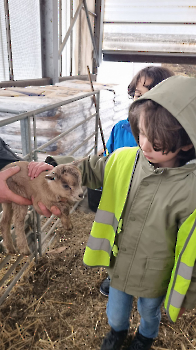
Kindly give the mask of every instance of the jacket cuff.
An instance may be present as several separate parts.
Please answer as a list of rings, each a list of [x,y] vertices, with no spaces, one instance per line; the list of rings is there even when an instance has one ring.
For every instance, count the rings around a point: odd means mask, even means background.
[[[57,164],[55,160],[53,160],[55,159],[50,156],[47,156],[47,158],[45,160],[46,163],[55,166],[53,167],[57,166]]]
[[[49,156],[46,157],[45,162],[54,166],[56,166],[60,164],[64,164],[71,163],[76,160],[74,159],[76,158],[69,156],[54,156],[54,157],[49,155]]]

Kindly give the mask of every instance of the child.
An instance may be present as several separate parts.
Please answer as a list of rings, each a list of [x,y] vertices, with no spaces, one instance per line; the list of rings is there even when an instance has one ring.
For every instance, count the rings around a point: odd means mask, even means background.
[[[169,77],[175,74],[168,69],[163,67],[154,66],[150,66],[144,68],[137,73],[133,78],[131,82],[128,87],[128,95],[135,100],[141,96],[159,83]],[[133,136],[130,125],[128,120],[122,120],[117,123],[113,127],[109,138],[106,145],[108,153],[112,153],[115,150],[121,147],[131,147],[138,146]]]
[[[159,83],[164,80],[174,75],[174,73],[168,69],[163,67],[155,66],[148,66],[139,71],[133,78],[131,82],[128,87],[128,95],[135,100],[136,100]],[[112,130],[106,146],[107,148],[107,152],[110,153],[121,147],[133,147],[138,145],[133,135],[128,119],[126,120],[122,120],[115,124]],[[100,284],[100,293],[107,297],[109,294],[110,278],[109,276]]]
[[[138,297],[138,310],[141,316],[141,321],[135,337],[127,350],[150,350],[154,338],[158,335],[161,313],[160,308],[166,295],[168,316],[173,320],[173,311],[176,319],[186,309],[194,308],[196,304],[196,270],[194,263],[196,258],[195,247],[195,215],[194,211],[196,207],[196,162],[195,158],[196,136],[196,79],[179,76],[174,76],[165,80],[132,104],[130,108],[129,118],[132,130],[140,148],[125,148],[117,150],[107,157],[101,157],[93,156],[83,162],[81,168],[83,184],[93,188],[103,187],[102,197],[84,255],[84,264],[91,266],[109,266],[108,271],[111,278],[111,283],[107,307],[107,317],[112,330],[105,336],[100,350],[114,350],[121,349],[129,328],[129,321],[132,305],[133,297]],[[176,267],[178,275],[172,274],[175,257],[177,257],[180,243],[182,247]],[[194,244],[188,245],[192,237]],[[172,288],[170,282],[173,277]],[[167,289],[170,293],[169,299]]]
[[[150,349],[154,338],[158,335],[159,324],[161,316],[160,309],[166,294],[174,262],[174,255],[178,229],[196,208],[196,163],[195,159],[196,133],[196,79],[178,76],[174,76],[164,81],[132,104],[130,108],[129,118],[134,135],[140,146],[139,154],[131,184],[121,217],[123,225],[120,233],[116,235],[115,243],[118,247],[118,253],[116,257],[112,254],[109,272],[111,283],[107,308],[108,321],[112,329],[106,336],[100,350],[120,349],[127,334],[129,326],[129,319],[132,306],[133,296],[138,297],[138,310],[141,316],[141,323],[129,350],[146,350]],[[101,174],[104,168],[108,175],[108,181],[115,177],[111,185],[114,189],[113,203],[116,197],[118,210],[118,201],[122,193],[124,177],[123,172],[124,168],[128,169],[129,158],[124,162],[123,153],[133,149],[119,149],[112,154],[113,158],[110,169],[106,169],[108,160],[93,157],[89,161],[85,161],[82,168],[84,184],[102,186]],[[96,239],[90,238],[85,255],[94,251],[94,257],[97,253],[94,244],[100,237],[102,246],[107,245],[107,240],[111,234],[110,222],[107,222],[109,235],[106,239],[103,234],[106,224],[106,216],[109,210],[109,203],[105,204],[105,212],[103,206],[98,210],[95,220],[100,226],[101,231],[99,237],[96,231]],[[184,300],[183,307],[194,308],[196,303],[196,285],[194,276]],[[92,265],[100,265],[97,257],[97,262],[92,262]],[[106,190],[103,183],[103,196]],[[119,186],[119,197],[116,195]],[[111,168],[116,168],[113,174]],[[88,259],[84,255],[84,262]]]

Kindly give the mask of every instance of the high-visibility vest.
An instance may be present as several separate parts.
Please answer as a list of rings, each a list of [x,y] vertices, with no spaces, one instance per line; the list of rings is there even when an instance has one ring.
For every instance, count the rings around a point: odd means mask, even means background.
[[[178,232],[177,237],[177,241],[175,249],[175,263],[172,272],[166,296],[164,305],[168,316],[171,322],[175,322],[177,319],[184,300],[186,294],[190,284],[194,265],[196,260],[196,209],[186,220],[181,226]]]
[[[102,266],[106,267],[110,265],[111,254],[117,254],[118,250],[117,246],[114,243],[116,233],[120,231],[121,215],[125,204],[132,179],[132,177],[137,160],[139,152],[139,147],[123,147],[125,148],[120,148],[111,154],[107,161],[104,172],[103,189],[101,198],[85,251],[83,261],[85,265],[93,267],[96,266]]]
[[[95,219],[87,245],[83,260],[85,265],[93,267],[98,266],[106,267],[110,265],[110,258],[112,253],[116,256],[118,249],[114,243],[116,233],[119,233],[121,228],[121,215],[128,195],[139,153],[137,146],[130,148],[122,148],[117,150],[109,157],[105,167],[102,197],[96,214]],[[196,259],[196,209],[186,220],[181,226],[177,234],[177,241],[175,249],[175,261],[167,291],[164,305],[170,321],[175,322],[177,319],[191,281],[192,274]]]

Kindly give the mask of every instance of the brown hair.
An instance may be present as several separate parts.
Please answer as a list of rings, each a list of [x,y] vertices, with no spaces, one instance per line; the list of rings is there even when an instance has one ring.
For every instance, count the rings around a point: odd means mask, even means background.
[[[182,126],[178,121],[169,111],[159,104],[151,100],[142,100],[131,105],[129,111],[129,121],[131,125],[131,129],[136,140],[138,141],[139,137],[139,123],[140,115],[143,114],[144,116],[144,123],[145,127],[146,135],[149,141],[152,145],[155,151],[161,151],[164,153],[174,152],[178,149],[184,146],[192,144],[192,142],[189,137],[185,130]],[[195,158],[195,151],[194,147],[187,152],[181,150],[178,154],[178,158],[180,162],[180,166],[191,160]]]
[[[146,67],[139,71],[134,77],[128,87],[128,94],[133,98],[135,94],[136,86],[143,76],[144,78],[144,86],[146,86],[148,89],[149,90],[151,89],[159,83],[164,80],[174,75],[174,73],[168,69],[163,67],[153,66],[148,66],[150,67]],[[148,78],[149,78],[153,81],[152,82],[149,86],[147,86],[145,84],[146,79]]]

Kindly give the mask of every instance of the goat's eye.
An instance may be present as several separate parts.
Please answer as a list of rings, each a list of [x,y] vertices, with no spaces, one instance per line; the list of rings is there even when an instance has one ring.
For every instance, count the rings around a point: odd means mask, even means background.
[[[63,184],[63,187],[66,189],[70,189],[70,188],[67,184]]]

